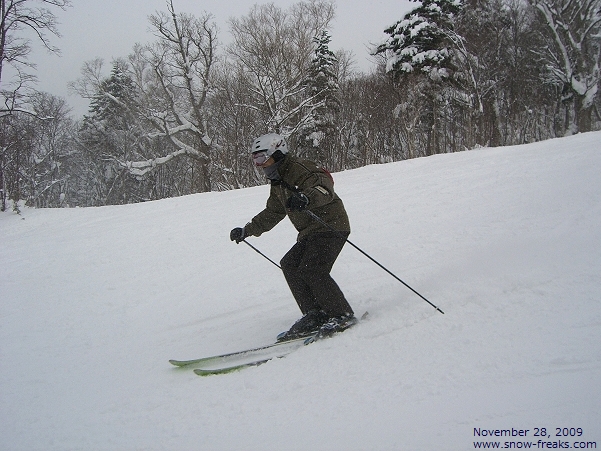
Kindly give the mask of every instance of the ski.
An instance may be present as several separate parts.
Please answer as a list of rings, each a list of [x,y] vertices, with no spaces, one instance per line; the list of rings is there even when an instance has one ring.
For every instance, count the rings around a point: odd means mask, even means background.
[[[266,348],[271,349],[276,348],[279,352],[271,356],[265,358],[261,358],[232,366],[226,366],[222,367],[218,366],[211,368],[212,364],[210,364],[206,367],[196,368],[193,370],[196,375],[203,376],[231,373],[248,367],[258,366],[276,358],[282,358],[299,348],[303,345],[307,345],[326,337],[319,337],[317,333],[309,336],[287,341],[278,342]],[[279,349],[281,344],[294,342],[295,346],[292,348]],[[245,356],[253,358],[254,353],[246,353]]]
[[[240,370],[247,367],[258,366],[271,360],[276,357],[265,359],[260,360],[233,366],[221,368],[215,368],[211,369],[203,368],[196,368],[192,371],[197,375],[202,376],[216,375],[221,374],[225,374]]]
[[[213,371],[228,369],[232,371],[234,367],[254,366],[272,359],[285,356],[296,349],[305,345],[305,341],[310,337],[304,337],[291,340],[276,342],[268,345],[231,353],[217,355],[190,360],[168,360],[173,365],[179,367],[185,367],[194,366],[198,369]]]
[[[302,347],[322,339],[330,337],[350,328],[359,322],[358,320],[350,323],[343,329],[333,334],[321,335],[317,333],[305,337],[284,341],[280,341],[264,346],[241,351],[189,360],[168,360],[173,365],[179,367],[194,367],[194,373],[200,376],[206,376],[231,373],[249,367],[258,366],[276,358],[281,358]],[[359,319],[363,320],[367,317],[368,313],[366,311]]]

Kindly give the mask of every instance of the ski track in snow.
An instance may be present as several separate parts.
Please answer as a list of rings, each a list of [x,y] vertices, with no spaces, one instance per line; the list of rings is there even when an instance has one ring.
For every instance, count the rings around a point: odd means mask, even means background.
[[[21,216],[8,212],[0,214],[2,284],[0,288],[0,449],[9,451],[98,450],[472,450],[475,428],[531,430],[528,438],[503,438],[499,441],[533,439],[533,428],[580,427],[584,440],[601,444],[601,135],[596,132],[521,146],[475,150],[362,168],[335,174],[336,189],[347,206],[353,231],[349,239],[446,312],[441,315],[350,246],[345,247],[332,271],[358,315],[369,310],[369,318],[338,337],[321,341],[263,365],[231,374],[201,378],[188,369],[171,368],[167,360],[194,358],[267,344],[300,316],[280,271],[246,246],[229,242],[229,229],[244,224],[264,207],[268,186],[218,193],[207,193],[134,205],[79,209],[41,210],[24,209]],[[271,232],[248,240],[277,262],[290,247],[296,234],[286,219]]]

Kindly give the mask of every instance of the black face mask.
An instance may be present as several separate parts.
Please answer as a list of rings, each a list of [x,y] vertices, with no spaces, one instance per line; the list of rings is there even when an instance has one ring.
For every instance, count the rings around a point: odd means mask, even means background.
[[[277,161],[273,164],[267,167],[264,167],[263,170],[266,177],[270,180],[280,180],[280,175],[278,171],[278,167],[279,167],[282,160],[278,161]]]

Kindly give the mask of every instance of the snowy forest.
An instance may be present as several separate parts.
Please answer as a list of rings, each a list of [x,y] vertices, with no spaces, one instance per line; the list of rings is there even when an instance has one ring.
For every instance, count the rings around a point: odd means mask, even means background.
[[[28,58],[32,43],[23,37],[24,30],[35,30],[35,37],[52,52],[49,36],[60,34],[52,9],[70,7],[69,0],[3,0],[0,43],[0,210],[15,209],[24,204],[35,207],[99,206],[140,202],[201,192],[227,190],[265,183],[264,177],[250,164],[248,147],[253,138],[268,131],[283,134],[296,155],[313,159],[331,171],[482,147],[519,144],[600,129],[601,0],[418,0],[413,10],[389,24],[381,24],[388,38],[372,48],[373,70],[369,73],[356,72],[351,51],[330,48],[332,23],[337,8],[333,1],[305,0],[284,9],[273,3],[255,5],[248,13],[228,21],[231,43],[223,46],[211,12],[199,15],[178,11],[174,0],[167,0],[166,7],[147,18],[155,41],[134,46],[129,55],[108,63],[96,58],[86,62],[69,87],[90,103],[84,118],[73,118],[66,100],[35,89],[35,70]],[[9,67],[18,76],[5,80],[3,69]]]

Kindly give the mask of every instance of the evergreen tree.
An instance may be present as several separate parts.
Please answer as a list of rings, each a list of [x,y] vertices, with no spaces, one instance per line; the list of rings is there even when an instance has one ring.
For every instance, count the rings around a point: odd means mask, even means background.
[[[311,98],[314,106],[299,133],[298,138],[298,152],[314,153],[321,147],[326,146],[328,139],[335,131],[336,115],[340,108],[340,102],[338,95],[340,89],[336,70],[338,62],[334,53],[330,50],[329,45],[331,38],[328,32],[324,30],[318,35],[314,37],[313,41],[316,46],[314,55],[305,84],[307,98]]]
[[[90,103],[90,114],[85,116],[80,134],[81,141],[90,161],[90,167],[95,174],[93,178],[98,186],[96,203],[120,204],[147,199],[145,181],[135,178],[125,171],[121,162],[137,157],[139,153],[140,138],[143,134],[135,114],[136,108],[136,91],[134,83],[128,73],[128,67],[125,62],[117,60],[113,64],[111,75],[100,83]]]
[[[103,121],[105,127],[120,130],[126,130],[132,118],[133,110],[135,106],[136,91],[134,83],[130,76],[127,73],[127,68],[126,63],[119,61],[115,61],[110,76],[101,83],[96,94],[93,98],[90,104],[90,116],[86,117],[88,121],[92,120],[96,122]]]
[[[386,71],[395,75],[400,76],[418,71],[425,72],[432,80],[438,80],[449,77],[453,69],[452,62],[452,51],[453,43],[449,33],[453,29],[454,19],[461,10],[462,6],[462,0],[423,0],[421,5],[404,16],[404,18],[384,31],[391,36],[376,49],[376,54],[384,54],[387,60]]]

